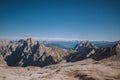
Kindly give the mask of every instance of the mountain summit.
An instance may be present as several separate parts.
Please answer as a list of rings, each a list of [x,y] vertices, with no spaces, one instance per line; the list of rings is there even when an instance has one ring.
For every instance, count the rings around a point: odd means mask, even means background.
[[[56,47],[49,47],[51,48],[44,46],[46,45],[42,44],[38,41],[33,40],[32,38],[28,38],[27,40],[11,41],[0,41],[0,54],[2,55],[9,66],[38,66],[42,67],[47,65],[54,64],[60,61],[62,58],[63,57],[68,54],[67,50],[58,48]]]
[[[90,48],[96,48],[95,45],[94,46],[91,42],[87,41],[81,41],[81,42],[77,44],[74,48],[74,50],[79,51],[80,51],[85,48],[87,47]]]

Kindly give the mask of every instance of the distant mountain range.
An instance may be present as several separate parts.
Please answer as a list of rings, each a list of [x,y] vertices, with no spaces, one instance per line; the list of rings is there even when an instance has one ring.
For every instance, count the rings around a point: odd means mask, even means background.
[[[78,44],[82,41],[79,41],[75,40],[77,41],[42,41],[43,44],[48,47],[53,47],[54,46],[65,49],[73,49],[76,45],[77,44]],[[99,48],[102,47],[110,47],[114,45],[116,43],[113,41],[109,42],[111,41],[89,41],[89,42]]]
[[[22,39],[17,41],[12,41],[0,40],[0,62],[4,64],[5,66],[6,62],[8,66],[38,66],[42,67],[53,64],[57,64],[57,63],[65,61],[66,62],[73,62],[90,58],[97,61],[106,59],[107,60],[120,60],[120,41],[114,42],[99,42],[81,41],[82,42],[74,41],[67,41],[69,42],[63,41],[56,42],[44,41],[36,41],[31,38],[29,38],[26,40]]]

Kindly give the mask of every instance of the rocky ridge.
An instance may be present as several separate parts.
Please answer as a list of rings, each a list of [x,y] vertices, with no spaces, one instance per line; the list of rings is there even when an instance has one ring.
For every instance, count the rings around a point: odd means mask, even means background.
[[[87,59],[90,58],[96,61],[105,60],[112,60],[119,61],[120,59],[120,41],[117,41],[115,45],[110,47],[98,48],[97,48],[92,44],[88,41],[83,41],[76,45],[74,49],[75,50],[68,50],[55,47],[47,47],[43,44],[38,41],[33,40],[32,38],[27,38],[29,39],[25,40],[22,39],[18,41],[11,41],[1,40],[0,43],[0,51],[1,59],[2,63],[6,61],[8,66],[25,66],[23,67],[30,66],[36,66],[43,67],[48,65],[55,64],[61,62],[74,62]]]
[[[80,43],[76,44],[76,47],[75,45],[74,50],[79,51],[80,51],[85,48],[87,47],[90,48],[96,48],[96,46],[90,42],[88,41],[81,41]]]
[[[64,58],[68,61],[66,62],[73,62],[86,59],[89,58],[91,58],[97,61],[104,60],[102,59],[107,60],[115,60],[120,61],[120,41],[117,41],[115,45],[110,47],[106,47],[102,48],[103,47],[99,48],[96,48],[94,45],[87,41],[88,42],[80,42],[80,43],[76,45],[74,49],[78,51],[76,52],[68,55]]]
[[[67,55],[67,50],[59,49],[61,48],[53,47],[49,48],[45,46],[37,41],[35,41],[31,38],[30,38],[26,40],[12,41],[14,42],[10,41],[0,41],[0,54],[2,55],[9,66],[38,66],[42,67],[47,65],[54,64],[58,62],[62,59],[63,56]]]

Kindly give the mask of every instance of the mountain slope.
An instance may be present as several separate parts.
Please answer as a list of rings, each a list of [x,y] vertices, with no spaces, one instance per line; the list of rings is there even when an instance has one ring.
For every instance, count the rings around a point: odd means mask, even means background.
[[[40,66],[42,67],[47,65],[54,64],[60,61],[62,58],[63,57],[68,54],[67,50],[58,48],[56,47],[49,48],[45,46],[42,44],[41,44],[37,41],[35,41],[31,38],[30,38],[26,40],[12,41],[14,42],[7,41],[9,42],[2,42],[1,40],[1,47],[0,54],[3,55],[4,58],[9,66],[31,66],[29,65],[34,66]],[[5,43],[7,44],[4,44]]]
[[[116,42],[116,44],[112,47],[97,48],[92,45],[90,44],[92,43],[86,42],[78,44],[77,45],[79,46],[75,46],[75,49],[78,51],[76,52],[68,55],[64,58],[69,62],[73,62],[86,59],[89,58],[91,58],[97,61],[104,59],[111,60],[120,60],[120,41]]]

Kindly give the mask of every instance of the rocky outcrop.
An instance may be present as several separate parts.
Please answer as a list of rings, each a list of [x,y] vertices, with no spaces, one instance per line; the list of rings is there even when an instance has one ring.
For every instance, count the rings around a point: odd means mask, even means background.
[[[0,66],[7,66],[7,64],[2,55],[0,55]]]
[[[119,61],[120,61],[120,41],[117,41],[115,45],[113,47],[109,47],[96,49],[95,54],[91,56],[92,59],[97,60],[102,60],[102,59],[106,60]]]
[[[110,53],[112,55],[110,57],[105,60],[114,61],[120,61],[120,40],[118,41],[117,41],[115,45],[113,47]]]
[[[73,62],[81,60],[83,60],[90,57],[91,55],[95,53],[96,48],[93,44],[88,41],[81,41],[81,42],[77,44],[74,48],[75,51],[76,49],[76,52],[68,55],[64,58],[68,61],[66,62]]]
[[[65,50],[55,47],[49,48],[45,46],[37,41],[35,41],[31,38],[30,38],[26,40],[12,41],[4,42],[4,41],[0,43],[1,44],[0,53],[2,55],[9,66],[38,66],[42,67],[47,65],[54,64],[60,61],[62,58],[63,57],[66,55],[67,55],[67,50]]]
[[[75,45],[75,47],[77,51],[77,52],[67,55],[65,58],[68,62],[73,62],[86,59],[87,58],[91,58],[97,61],[104,59],[107,60],[112,60],[116,61],[114,60],[120,61],[120,41],[117,41],[115,45],[112,47],[97,48],[93,46],[92,45],[92,44],[88,42],[84,42],[84,44],[82,44],[82,41],[79,45],[79,46],[76,47]]]
[[[65,60],[68,62],[73,62],[86,59],[90,57],[91,55],[95,53],[95,48],[90,48],[86,47],[81,50],[77,52],[70,54],[65,57]]]
[[[88,41],[81,41],[81,42],[77,44],[74,48],[74,50],[79,51],[80,51],[85,48],[87,47],[88,48],[95,48],[97,47]]]

